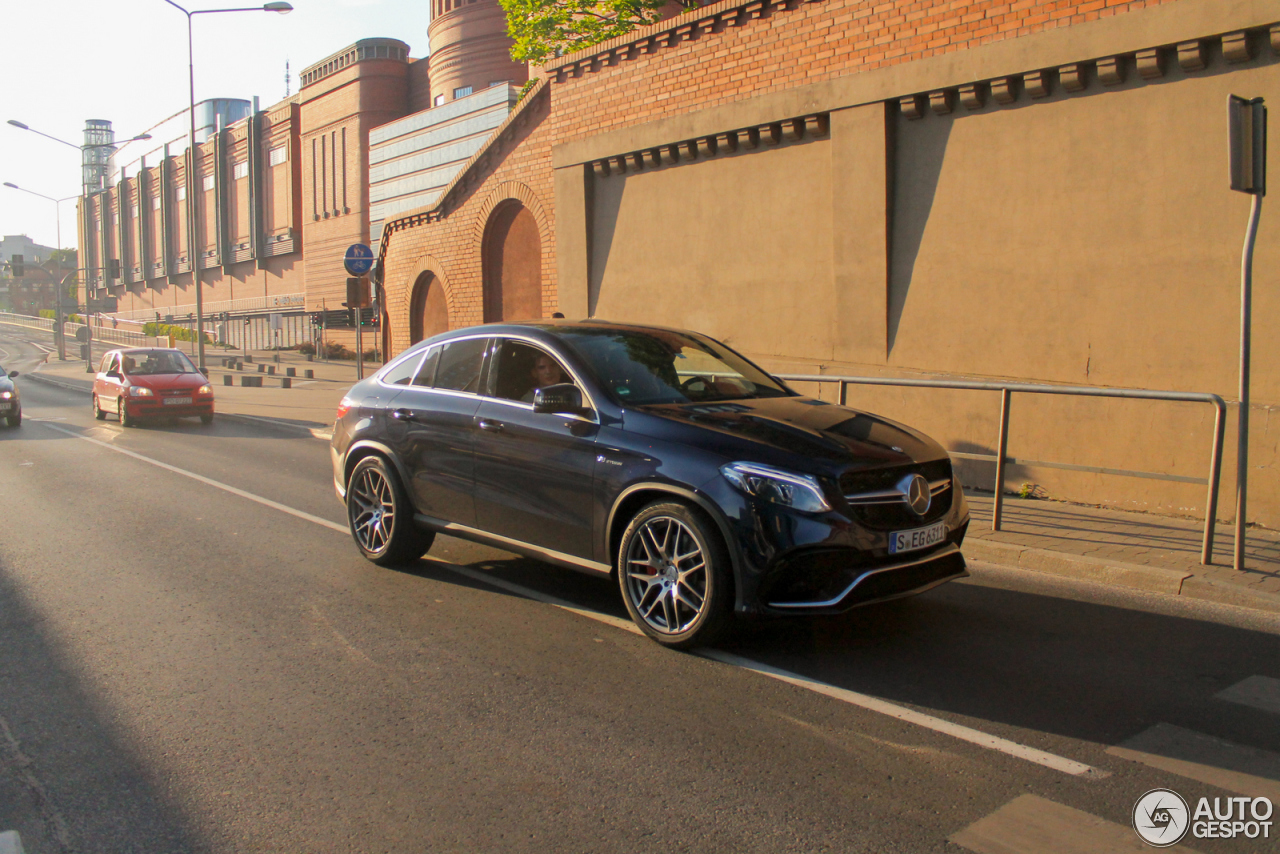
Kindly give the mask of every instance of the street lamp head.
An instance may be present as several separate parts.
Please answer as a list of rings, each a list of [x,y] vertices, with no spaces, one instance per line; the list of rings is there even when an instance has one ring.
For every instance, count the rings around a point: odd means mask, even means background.
[[[281,14],[287,14],[293,10],[293,6],[287,2],[268,2],[263,7],[263,11],[275,12]]]
[[[8,120],[8,124],[25,130],[29,130],[28,125],[16,120]]]
[[[9,187],[15,189],[22,189],[16,185],[10,182],[4,182],[4,186]]]

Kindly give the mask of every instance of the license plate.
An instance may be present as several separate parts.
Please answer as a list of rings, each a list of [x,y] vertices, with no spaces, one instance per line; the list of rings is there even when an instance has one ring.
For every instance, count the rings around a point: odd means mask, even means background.
[[[888,550],[890,554],[898,554],[930,547],[943,541],[947,534],[945,522],[939,522],[932,525],[921,528],[895,532],[890,533]]]
[[[163,399],[163,405],[189,405],[193,402],[191,397],[169,397]]]
[[[0,411],[6,411],[12,408],[12,402],[6,401],[4,402],[0,402]]]

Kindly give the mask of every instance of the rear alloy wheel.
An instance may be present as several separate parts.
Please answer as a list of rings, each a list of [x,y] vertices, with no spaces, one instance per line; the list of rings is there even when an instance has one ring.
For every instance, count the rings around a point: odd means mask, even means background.
[[[124,397],[122,394],[117,400],[117,413],[120,424],[124,427],[133,427],[137,426],[137,419],[129,414],[126,406]]]
[[[346,500],[350,530],[359,549],[367,559],[381,566],[394,566],[412,562],[423,556],[431,547],[436,534],[418,528],[413,518],[413,509],[398,477],[383,458],[370,455],[357,464],[348,482]]]
[[[721,637],[731,621],[732,592],[728,554],[712,524],[702,513],[685,504],[676,502],[657,502],[644,507],[629,524],[623,536],[619,552],[618,575],[624,601],[633,620],[649,637],[666,646],[680,649],[709,644]]]
[[[103,410],[101,408],[98,396],[95,393],[92,398],[92,407],[94,416],[96,420],[104,420],[107,413]]]

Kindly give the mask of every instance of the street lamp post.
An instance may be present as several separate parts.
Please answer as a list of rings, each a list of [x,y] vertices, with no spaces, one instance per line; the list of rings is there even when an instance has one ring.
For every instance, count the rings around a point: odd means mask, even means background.
[[[195,106],[193,36],[192,20],[195,15],[236,12],[262,11],[286,14],[294,9],[289,2],[269,2],[259,7],[246,7],[189,11],[171,0],[163,1],[182,12],[187,17],[188,27],[189,76],[189,119],[188,164],[186,171],[188,222],[188,255],[196,299],[196,321],[198,345],[198,367],[202,373],[206,370],[205,352],[203,332],[203,306],[197,240],[199,207],[196,203],[194,176],[197,154],[195,147]]]
[[[55,285],[56,307],[56,322],[55,343],[57,344],[59,360],[66,361],[66,355],[64,328],[63,293],[64,281],[60,281]],[[4,186],[17,190],[51,201],[55,204],[57,249],[60,253],[62,249],[60,234],[60,202],[78,198],[74,196],[58,199],[20,187],[10,182],[4,182]]]

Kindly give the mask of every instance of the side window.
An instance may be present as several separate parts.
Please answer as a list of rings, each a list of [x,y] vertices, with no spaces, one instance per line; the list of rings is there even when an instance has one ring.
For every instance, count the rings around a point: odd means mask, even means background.
[[[535,390],[546,386],[572,381],[571,376],[558,359],[543,349],[520,341],[507,340],[499,349],[491,371],[496,371],[496,377],[492,384],[494,397],[532,403]]]
[[[436,388],[478,393],[484,354],[489,340],[485,338],[475,338],[443,344],[434,384]]]
[[[110,354],[104,355],[98,372],[105,373],[111,370],[111,364],[114,357]]]
[[[408,385],[415,375],[422,356],[420,351],[412,356],[401,360],[390,367],[382,377],[384,383],[396,385]]]
[[[413,379],[412,384],[416,386],[431,387],[434,383],[437,368],[439,364],[442,347],[436,346],[430,349]]]

